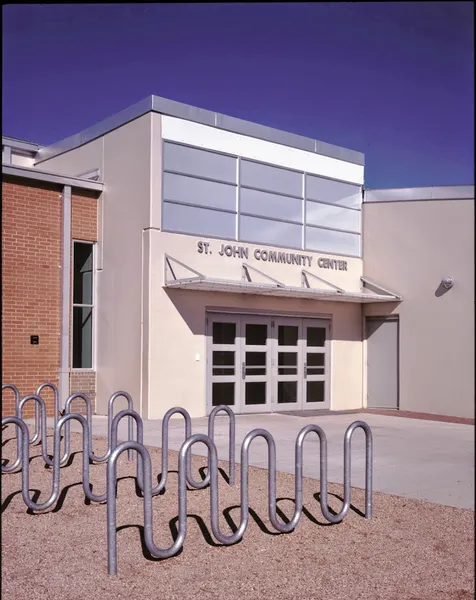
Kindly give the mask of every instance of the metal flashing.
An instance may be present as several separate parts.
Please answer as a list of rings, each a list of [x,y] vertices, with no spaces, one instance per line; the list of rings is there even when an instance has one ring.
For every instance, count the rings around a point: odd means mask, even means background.
[[[89,190],[101,192],[104,186],[102,182],[74,177],[66,176],[56,173],[41,171],[35,168],[7,165],[3,164],[2,167],[2,174],[5,175],[54,183],[65,186],[69,186],[76,188],[89,189]]]
[[[26,152],[34,154],[39,150],[41,146],[35,143],[8,136],[2,136],[2,146],[6,146],[11,148],[13,150],[17,150]]]
[[[443,186],[403,188],[364,190],[364,194],[363,203],[382,202],[423,201],[434,200],[450,200],[475,199],[475,185],[456,185],[454,186]]]
[[[54,144],[39,150],[37,164],[87,143],[149,112],[154,112],[191,121],[232,132],[319,154],[363,166],[364,162],[364,154],[353,150],[343,148],[302,136],[228,116],[157,96],[153,95],[107,118],[93,126]]]
[[[10,165],[12,162],[12,151],[11,153],[12,148],[8,146],[3,146],[2,151],[2,164]]]
[[[41,148],[38,154],[36,164],[38,164],[53,157],[83,145],[114,130],[115,129],[151,111],[152,109],[152,97],[149,97],[119,112],[80,132],[49,146]]]

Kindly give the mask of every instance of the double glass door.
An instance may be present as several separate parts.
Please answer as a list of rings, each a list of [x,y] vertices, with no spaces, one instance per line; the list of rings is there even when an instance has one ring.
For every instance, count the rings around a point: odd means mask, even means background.
[[[328,369],[329,322],[325,320],[258,316],[208,314],[207,319],[208,352],[207,357],[207,407],[209,413],[215,405],[226,404],[237,413],[300,410],[322,408],[329,408]]]

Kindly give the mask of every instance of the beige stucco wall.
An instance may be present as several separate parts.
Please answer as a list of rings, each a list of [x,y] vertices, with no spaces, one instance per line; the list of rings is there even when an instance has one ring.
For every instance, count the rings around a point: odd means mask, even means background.
[[[400,305],[366,305],[363,312],[367,315],[384,315],[393,312],[400,317],[400,409],[463,417],[474,417],[474,200],[448,200],[444,201],[371,202],[363,204],[363,229],[364,275],[402,294],[404,300]],[[441,295],[440,281],[445,275],[454,279],[454,287]]]
[[[104,160],[104,144],[105,136],[103,136],[72,150],[43,161],[39,162],[35,165],[38,169],[62,174],[70,176],[76,176],[91,170],[100,169],[100,179],[104,180],[103,164]]]
[[[96,262],[97,269],[96,278],[95,314],[96,323],[95,364],[97,372],[97,394],[96,411],[100,414],[106,414],[108,397],[116,391],[123,390],[131,394],[134,401],[134,408],[140,412],[142,393],[148,391],[141,388],[147,384],[147,366],[148,314],[148,238],[151,219],[152,117],[149,113],[85,145],[41,163],[38,168],[57,172],[67,175],[76,175],[89,169],[100,168],[100,178],[106,183],[98,205],[99,226]],[[160,118],[155,124],[155,134],[160,136]],[[125,408],[125,400],[120,400],[118,406]]]
[[[106,183],[103,195],[102,234],[103,247],[102,258],[102,270],[98,271],[97,352],[97,412],[105,414],[108,397],[117,390],[125,390],[133,396],[135,410],[141,411],[143,343],[143,302],[144,282],[148,277],[143,268],[145,247],[144,232],[148,229],[150,220],[151,163],[150,156],[151,132],[151,121],[149,113],[109,133],[104,138],[104,179]]]
[[[252,311],[285,313],[306,316],[330,315],[332,319],[331,344],[331,409],[360,408],[362,400],[362,320],[361,305],[352,303],[327,302],[226,293],[179,290],[164,290],[164,253],[209,277],[240,280],[243,259],[219,256],[220,245],[231,243],[226,241],[167,233],[152,229],[150,239],[151,276],[150,283],[150,333],[149,348],[150,380],[148,418],[162,418],[165,411],[174,406],[183,406],[195,417],[206,415],[206,360],[205,313],[208,308],[231,308]],[[362,267],[361,259],[347,259],[348,271],[332,271],[316,268],[318,253],[302,252],[313,257],[313,264],[309,270],[348,290],[358,290]],[[249,258],[245,262],[288,285],[300,286],[301,267],[296,265],[261,263],[253,259],[253,249],[264,246],[242,244],[250,249]],[[196,246],[199,241],[209,242],[212,254],[200,254]],[[192,276],[184,270],[174,265],[176,277]]]

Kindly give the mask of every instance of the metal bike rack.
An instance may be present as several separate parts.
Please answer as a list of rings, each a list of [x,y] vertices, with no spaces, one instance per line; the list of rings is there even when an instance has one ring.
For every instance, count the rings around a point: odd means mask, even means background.
[[[98,456],[93,453],[92,445],[92,406],[88,396],[82,393],[71,394],[65,402],[64,415],[71,414],[71,405],[74,400],[79,399],[85,403],[88,440],[88,445],[83,444],[83,452],[88,454],[88,460],[94,463],[106,463],[117,443],[117,434],[119,422],[122,418],[128,417],[128,433],[129,441],[133,441],[133,421],[136,421],[138,442],[143,443],[143,423],[141,418],[133,409],[133,402],[131,397],[127,392],[119,391],[111,396],[108,402],[108,448],[104,456]],[[11,389],[15,395],[16,417],[21,420],[24,405],[29,401],[35,401],[35,418],[36,428],[35,441],[41,441],[41,455],[46,465],[54,469],[56,452],[60,452],[60,446],[55,443],[53,451],[53,459],[48,455],[46,432],[47,428],[46,407],[44,399],[38,394],[32,394],[21,399],[18,389],[12,384],[4,384],[3,389]],[[159,483],[151,490],[154,496],[160,494],[166,487],[168,472],[168,444],[170,419],[176,414],[182,415],[185,422],[185,440],[192,436],[192,422],[188,411],[180,407],[175,407],[167,411],[162,422],[162,471]],[[226,406],[219,406],[214,408],[208,419],[208,431],[210,439],[214,439],[214,427],[216,415],[222,411],[227,412],[229,419],[229,463],[230,467],[229,480],[230,485],[234,485],[235,473],[235,414]],[[22,443],[20,429],[17,425],[17,455],[13,464],[8,466],[2,466],[2,474],[16,471],[22,463]],[[70,420],[62,421],[65,425],[65,432],[64,439],[65,451],[59,462],[61,467],[67,464],[71,456],[70,439],[71,435]],[[201,489],[209,485],[209,474],[201,481],[194,481],[191,472],[191,461],[190,456],[187,460],[187,482],[191,488]],[[120,397],[125,397],[129,408],[113,416],[114,403]],[[59,405],[59,398],[56,387],[48,382],[38,386],[37,393],[49,386],[55,394],[55,412]],[[142,489],[139,463],[137,473],[139,488]],[[128,450],[128,459],[132,461],[133,451]],[[55,416],[54,429],[56,431],[59,421]]]
[[[59,393],[57,388],[52,382],[45,382],[38,387],[35,393],[37,396],[41,396],[41,392],[46,388],[50,388],[53,392],[54,396],[54,423],[57,424],[59,413]],[[29,441],[30,445],[37,442],[40,436],[41,421],[40,408],[38,404],[35,404],[35,427],[33,436]],[[2,391],[8,389],[13,391],[15,398],[15,416],[20,418],[19,409],[21,398],[20,392],[16,386],[12,384],[2,384]]]
[[[83,400],[86,406],[86,418],[88,422],[90,439],[89,448],[89,457],[92,462],[97,463],[102,463],[107,461],[111,452],[110,444],[113,416],[114,403],[120,397],[126,398],[129,411],[133,411],[133,402],[131,397],[127,392],[119,391],[113,394],[109,399],[108,404],[108,448],[106,452],[103,456],[98,456],[93,453],[92,446],[92,407],[91,402],[87,395],[80,393],[75,393],[69,396],[65,403],[64,413],[67,414],[71,413],[71,405],[73,401],[79,399]],[[61,461],[61,465],[67,464],[70,456],[70,427],[68,424],[65,430],[65,454]],[[129,440],[133,440],[133,419],[130,418],[128,424],[128,434]],[[128,455],[128,460],[133,460],[131,451]]]
[[[22,496],[25,503],[30,510],[35,511],[42,511],[47,509],[54,505],[59,498],[60,490],[60,455],[59,448],[61,431],[64,424],[73,419],[77,420],[81,423],[83,430],[83,443],[85,451],[83,453],[83,464],[82,481],[84,493],[89,500],[96,502],[104,502],[106,499],[106,494],[100,497],[91,493],[89,481],[89,434],[87,421],[82,415],[73,413],[66,415],[60,419],[54,432],[54,442],[55,452],[52,464],[53,468],[53,488],[50,497],[44,503],[36,503],[32,501],[29,495],[29,462],[28,427],[24,421],[16,417],[7,417],[2,420],[2,424],[14,424],[20,433],[21,445],[22,481]]]
[[[59,498],[61,463],[60,452],[61,434],[63,426],[67,426],[73,420],[78,421],[82,427],[83,454],[82,473],[82,484],[86,498],[93,502],[101,503],[107,500],[106,493],[99,496],[92,493],[90,489],[90,471],[91,441],[90,429],[88,421],[83,415],[76,413],[68,413],[61,418],[54,429],[54,453],[52,461],[46,454],[45,436],[42,436],[42,457],[46,464],[53,468],[53,490],[48,500],[39,504],[32,501],[29,496],[29,483],[30,471],[29,460],[28,425],[19,417],[7,417],[2,420],[2,425],[14,424],[19,434],[20,443],[18,447],[19,465],[22,469],[22,497],[28,508],[33,511],[43,511],[53,506]],[[136,421],[137,427],[137,443],[143,444],[143,423],[141,417],[134,411],[124,410],[116,416],[112,425],[113,449],[117,443],[117,431],[121,418],[130,417]],[[31,399],[35,399],[40,407],[41,422],[45,420],[44,405],[43,399],[35,395],[31,395],[22,400],[22,404]],[[137,479],[141,482],[140,465],[138,460],[137,467]],[[11,472],[9,467],[2,466],[2,473]]]
[[[15,417],[20,418],[19,409],[19,405],[21,398],[20,393],[18,389],[15,385],[11,384],[2,384],[2,395],[3,391],[8,389],[13,391],[14,395],[15,411]],[[2,467],[2,472],[6,473],[15,471],[18,467],[21,461],[20,452],[19,453],[20,443],[20,433],[17,427],[16,429],[17,443],[17,456],[13,464],[8,467]]]
[[[265,439],[268,447],[268,510],[271,523],[278,532],[288,533],[294,530],[300,521],[303,513],[303,443],[309,433],[316,433],[320,440],[320,505],[324,518],[331,523],[339,523],[344,519],[350,509],[351,495],[351,439],[356,429],[363,429],[366,439],[365,519],[372,519],[372,481],[373,447],[371,430],[367,423],[355,420],[347,429],[344,438],[344,505],[338,514],[332,514],[328,508],[327,479],[327,438],[322,428],[316,425],[307,425],[298,434],[295,445],[295,509],[293,517],[288,523],[280,523],[277,517],[276,502],[276,450],[274,438],[266,429],[256,429],[246,434],[241,447],[241,479],[240,494],[241,508],[240,525],[233,535],[223,535],[219,526],[218,461],[216,446],[210,437],[202,434],[194,434],[184,442],[179,452],[178,480],[178,536],[170,547],[163,549],[156,546],[153,539],[152,496],[153,498],[151,461],[149,451],[139,442],[123,442],[113,450],[107,465],[107,517],[108,573],[113,576],[117,574],[117,538],[116,515],[117,463],[120,455],[127,450],[133,450],[138,453],[138,463],[141,462],[142,489],[144,500],[144,538],[147,549],[154,558],[169,558],[175,555],[183,546],[186,537],[188,460],[193,444],[200,442],[207,446],[209,453],[210,513],[212,533],[220,544],[231,545],[241,540],[246,530],[249,517],[249,487],[248,480],[249,458],[249,449],[253,440],[258,437]]]
[[[295,444],[295,508],[293,517],[286,523],[280,522],[277,515],[276,482],[276,446],[272,434],[264,429],[254,429],[245,436],[241,445],[240,484],[240,523],[234,534],[226,535],[221,532],[219,522],[218,457],[214,437],[215,418],[219,412],[227,412],[229,419],[229,485],[235,484],[235,415],[228,406],[215,407],[208,418],[208,435],[200,434],[192,435],[192,423],[189,413],[183,408],[176,407],[167,411],[162,422],[162,472],[158,485],[152,486],[152,468],[150,455],[143,443],[143,420],[132,408],[132,398],[125,392],[117,392],[110,397],[108,405],[108,450],[103,456],[95,456],[92,449],[92,413],[90,400],[83,394],[73,394],[66,400],[64,417],[55,420],[53,459],[48,454],[46,441],[46,407],[44,399],[38,394],[32,394],[21,399],[16,387],[6,383],[1,389],[10,389],[15,393],[16,415],[2,419],[2,425],[14,424],[16,429],[17,455],[13,465],[2,466],[1,473],[10,473],[22,467],[22,498],[31,511],[45,511],[57,502],[60,492],[60,469],[70,458],[70,424],[74,419],[82,425],[82,483],[85,496],[92,502],[107,502],[108,571],[110,575],[117,575],[117,541],[116,514],[117,460],[127,449],[129,461],[136,454],[136,480],[144,501],[144,536],[147,549],[154,558],[171,558],[182,548],[186,538],[187,500],[187,484],[196,489],[210,488],[210,516],[212,533],[218,542],[225,545],[231,545],[241,540],[247,528],[249,517],[249,450],[254,439],[260,437],[266,441],[268,450],[268,514],[272,525],[278,532],[289,533],[297,527],[303,515],[303,446],[308,434],[316,434],[319,439],[320,467],[320,505],[323,516],[329,523],[340,523],[348,514],[351,504],[351,443],[354,432],[359,428],[364,431],[366,448],[365,477],[365,519],[372,519],[372,489],[373,445],[371,428],[363,421],[355,421],[347,427],[344,437],[343,506],[337,514],[330,511],[328,505],[328,475],[327,438],[321,426],[311,424],[303,427],[297,436]],[[178,454],[178,536],[170,547],[163,549],[156,546],[153,539],[152,498],[166,488],[168,469],[168,443],[170,418],[176,414],[183,415],[185,423],[185,439]],[[21,417],[25,403],[35,400],[37,432],[41,440],[41,455],[46,464],[54,469],[51,497],[41,503],[32,502],[29,492],[29,447],[31,443],[28,426]],[[204,443],[208,450],[208,472],[202,481],[194,481],[191,474],[191,450],[195,443]],[[106,492],[100,495],[92,494],[90,483],[90,462],[100,463],[106,462]],[[127,418],[129,440],[118,444],[118,427],[122,418]],[[86,404],[86,416],[70,412],[71,402],[80,397]],[[113,403],[120,396],[126,397],[129,408],[121,411],[113,417]],[[65,426],[65,455],[61,456],[61,433]],[[132,420],[136,422],[136,440],[132,440],[133,432]],[[37,389],[40,393],[43,388],[54,384],[44,384]]]
[[[40,385],[39,385],[35,393],[41,397],[41,393],[45,388],[49,388],[53,392],[54,398],[54,416],[53,414],[54,422],[55,427],[60,415],[60,400],[59,393],[58,389],[56,385],[50,382],[46,382]],[[39,415],[37,411],[35,413],[35,433],[39,433]],[[38,408],[38,405],[35,406]]]
[[[128,435],[129,441],[133,441],[133,420],[137,420],[134,416],[132,397],[127,392],[117,391],[108,400],[108,448],[104,456],[98,456],[93,453],[92,446],[92,405],[87,395],[82,393],[72,393],[65,402],[64,415],[71,414],[71,405],[74,400],[80,399],[85,403],[89,437],[88,452],[90,461],[94,463],[104,463],[109,459],[112,449],[114,414],[114,403],[120,397],[127,399],[128,409],[119,413],[121,417],[128,416]],[[22,420],[22,410],[25,403],[30,400],[35,400],[35,434],[30,443],[41,441],[41,450],[43,459],[48,466],[53,467],[54,461],[48,456],[46,434],[46,404],[39,394],[47,387],[53,390],[55,411],[54,422],[54,429],[57,425],[59,413],[59,395],[56,386],[49,381],[38,386],[37,393],[21,399],[18,388],[12,384],[3,384],[2,389],[11,389],[15,395],[15,416]],[[154,495],[160,494],[166,487],[168,472],[168,451],[169,423],[172,416],[179,414],[183,416],[185,423],[185,440],[192,435],[192,422],[188,411],[180,407],[175,407],[167,411],[162,422],[162,472],[160,482],[152,491]],[[234,486],[235,474],[235,415],[228,406],[221,405],[214,408],[208,419],[208,435],[213,441],[215,419],[219,412],[226,412],[229,418],[229,484]],[[71,454],[70,445],[70,421],[66,421],[64,441],[65,451],[60,460],[60,466],[65,466],[68,462]],[[194,481],[191,472],[191,462],[188,460],[187,482],[192,488],[201,489],[209,485],[209,474],[201,481]],[[2,473],[6,473],[16,471],[21,463],[20,450],[20,433],[17,426],[17,456],[13,464],[2,468]],[[132,449],[128,453],[128,459],[132,460]],[[55,446],[53,453],[57,451]]]
[[[54,395],[54,429],[57,425],[60,414],[60,401],[58,389],[52,382],[46,382],[39,385],[35,393],[22,399],[17,387],[12,384],[2,384],[2,391],[8,389],[13,391],[15,398],[15,417],[22,419],[21,410],[27,400],[35,399],[35,424],[34,435],[29,441],[30,445],[39,442],[41,437],[46,437],[46,406],[40,393],[46,388],[51,389]],[[92,462],[97,463],[106,462],[111,451],[109,446],[105,456],[95,456],[92,450],[92,405],[87,395],[82,393],[74,393],[69,396],[65,403],[64,415],[71,414],[71,404],[73,400],[80,399],[84,401],[86,408],[86,417],[90,437],[89,444],[89,457]],[[127,392],[119,391],[111,396],[108,402],[108,441],[111,437],[114,403],[120,397],[125,397],[127,401],[129,410],[133,410],[133,402],[131,397]],[[65,452],[60,462],[62,467],[68,462],[70,455],[70,421],[66,421],[65,431]],[[17,457],[14,464],[2,470],[3,473],[11,472],[17,469],[20,462],[20,444],[18,440],[18,448]],[[41,440],[42,448],[42,455],[47,465],[52,467],[53,463],[48,457],[46,443]],[[129,440],[133,440],[133,420],[129,419],[128,434]],[[132,452],[128,454],[128,460],[132,460]],[[18,427],[16,436],[20,436]]]
[[[4,392],[3,391],[8,389],[12,391],[13,391],[15,400],[15,416],[17,416],[18,407],[20,400],[20,393],[18,389],[15,385],[11,384],[2,384],[2,393]]]

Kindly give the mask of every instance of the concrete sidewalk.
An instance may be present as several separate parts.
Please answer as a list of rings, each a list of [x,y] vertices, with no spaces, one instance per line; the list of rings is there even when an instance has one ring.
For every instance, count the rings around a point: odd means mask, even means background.
[[[364,420],[371,426],[374,440],[374,491],[382,492],[445,505],[474,510],[474,425],[429,421],[370,414],[336,414],[317,417],[283,415],[284,414],[236,415],[236,460],[240,460],[241,441],[248,432],[256,428],[266,428],[276,440],[277,470],[294,474],[294,444],[298,432],[309,423],[319,424],[324,430],[328,440],[328,481],[338,483],[343,483],[343,443],[345,428],[355,420]],[[365,440],[363,431],[357,429],[352,440],[352,486],[364,488]],[[319,478],[319,441],[317,436],[309,434],[304,445],[304,476]],[[217,416],[215,424],[215,441],[220,460],[228,460],[228,416]],[[267,445],[263,439],[255,439],[250,447],[250,465],[267,468]],[[184,421],[181,416],[170,420],[169,449],[178,451],[184,439]],[[161,448],[161,421],[144,421],[144,444]],[[107,437],[107,417],[93,416],[93,435]],[[207,433],[208,418],[192,419],[192,433]],[[127,424],[124,418],[119,426],[119,440],[127,440]],[[207,455],[204,444],[195,444],[193,454]],[[72,431],[80,431],[80,423],[72,421]]]

